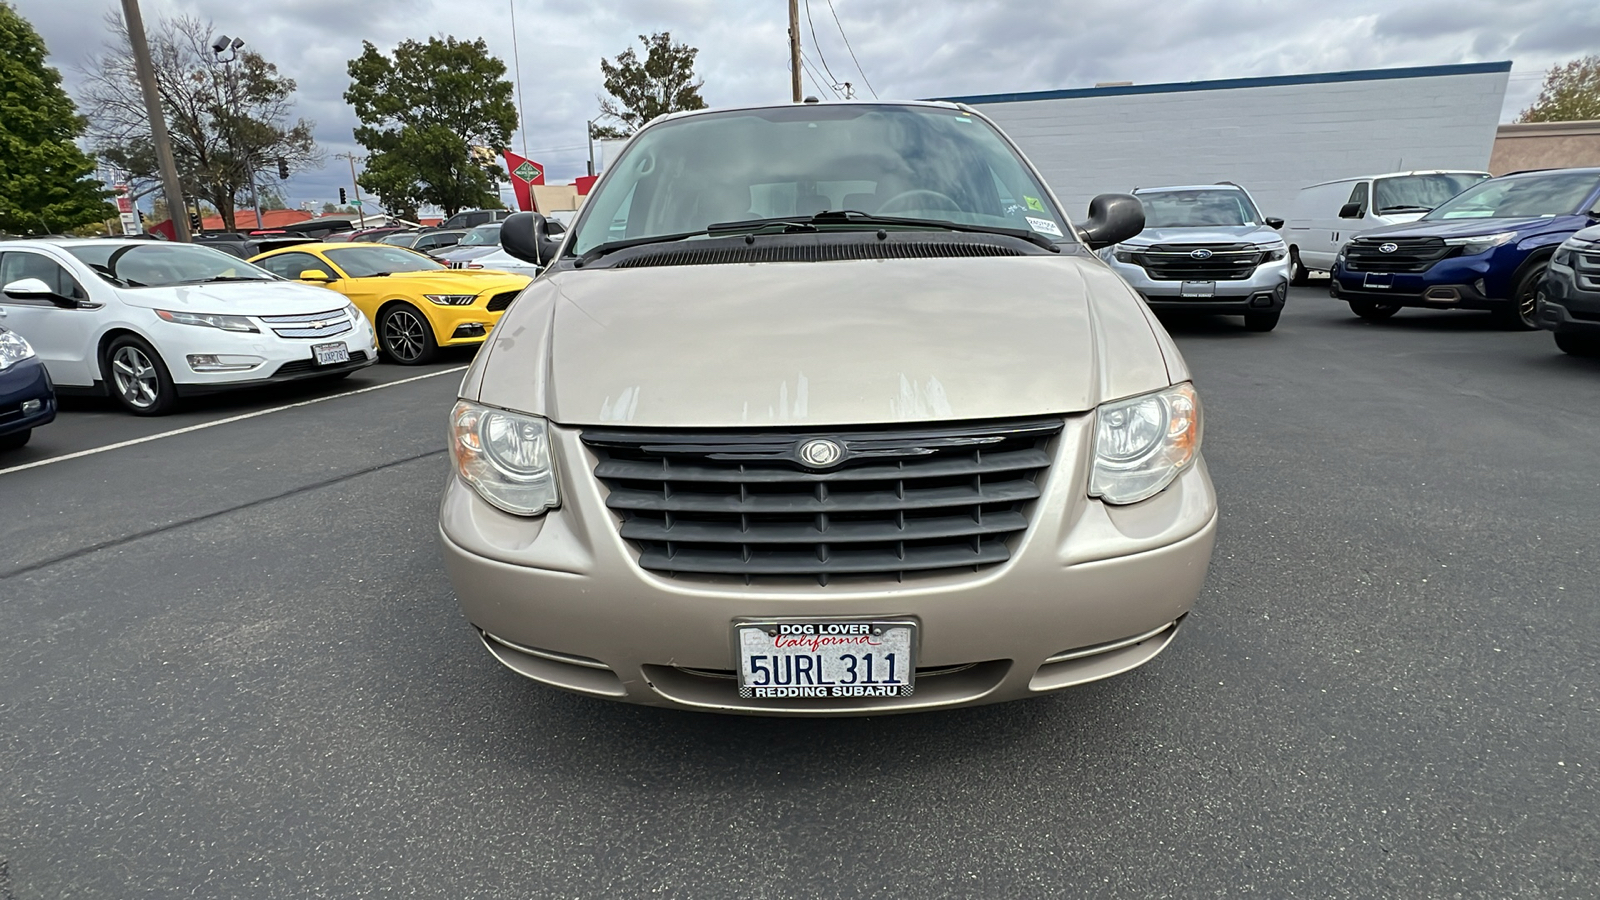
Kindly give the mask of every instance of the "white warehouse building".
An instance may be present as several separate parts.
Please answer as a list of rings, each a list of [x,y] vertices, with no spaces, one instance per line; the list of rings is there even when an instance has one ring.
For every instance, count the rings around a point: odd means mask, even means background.
[[[1299,188],[1336,178],[1420,169],[1488,170],[1511,65],[1510,61],[1298,75],[939,98],[969,104],[999,123],[1041,170],[1074,219],[1082,218],[1093,195],[1163,185],[1235,182],[1252,192],[1264,215],[1286,217]]]

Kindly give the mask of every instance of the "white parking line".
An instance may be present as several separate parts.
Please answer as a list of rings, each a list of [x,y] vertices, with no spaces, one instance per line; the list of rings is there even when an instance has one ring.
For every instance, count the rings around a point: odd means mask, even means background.
[[[388,388],[434,377],[463,371],[469,367],[463,365],[455,367],[386,383],[215,420],[160,433],[2,469],[0,475],[3,475],[119,449],[283,411]]]

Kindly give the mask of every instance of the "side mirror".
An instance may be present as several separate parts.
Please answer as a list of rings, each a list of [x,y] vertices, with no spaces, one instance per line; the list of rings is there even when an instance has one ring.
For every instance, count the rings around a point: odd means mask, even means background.
[[[1094,198],[1089,204],[1088,219],[1076,226],[1090,249],[1094,250],[1119,243],[1135,236],[1143,230],[1145,222],[1144,208],[1138,198],[1127,194],[1102,194]]]
[[[58,299],[54,291],[43,281],[37,278],[23,278],[5,285],[3,289],[4,295],[15,299],[38,299],[54,301]]]
[[[300,272],[297,279],[301,281],[328,283],[335,279],[326,272],[320,269],[307,269]]]
[[[549,221],[539,213],[529,212],[518,212],[503,220],[500,231],[500,244],[507,253],[518,259],[542,267],[553,261],[560,244],[559,232],[552,230]]]
[[[1362,217],[1362,209],[1359,203],[1352,202],[1344,204],[1340,209],[1338,216],[1341,218],[1358,219]]]
[[[1265,221],[1268,226],[1274,229],[1281,229],[1285,226],[1285,221],[1283,218],[1275,217],[1265,217]]]

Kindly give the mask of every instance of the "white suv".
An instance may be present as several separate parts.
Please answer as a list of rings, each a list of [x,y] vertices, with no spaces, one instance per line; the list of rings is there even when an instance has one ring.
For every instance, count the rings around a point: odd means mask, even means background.
[[[0,244],[0,321],[30,341],[61,394],[110,394],[135,415],[159,415],[171,411],[179,397],[282,381],[338,378],[377,361],[374,335],[364,316],[341,297],[323,289],[284,280],[238,258],[203,246],[114,238],[110,240],[22,240]]]

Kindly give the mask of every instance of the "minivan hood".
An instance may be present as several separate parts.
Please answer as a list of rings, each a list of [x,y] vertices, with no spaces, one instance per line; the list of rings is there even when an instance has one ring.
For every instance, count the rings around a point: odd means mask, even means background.
[[[260,316],[265,315],[288,315],[336,310],[346,306],[348,302],[343,296],[322,287],[286,281],[262,281],[258,282],[224,282],[204,284],[118,289],[119,297],[130,306],[188,312]]]
[[[1246,242],[1264,244],[1280,241],[1281,237],[1276,231],[1264,226],[1248,225],[1244,226],[1147,228],[1135,237],[1123,243],[1123,247],[1146,247],[1157,244],[1173,243],[1190,244],[1222,244]]]
[[[1362,231],[1360,237],[1468,237],[1501,233],[1548,229],[1563,230],[1571,227],[1570,220],[1582,217],[1560,216],[1556,217],[1474,218],[1419,221],[1388,226]]]
[[[1160,389],[1170,383],[1161,345],[1131,290],[1100,262],[1079,256],[865,260],[818,263],[768,263],[559,271],[534,282],[497,326],[478,368],[464,380],[463,395],[494,406],[534,413],[568,425],[620,424],[654,427],[806,426],[1004,418],[1086,411],[1105,399]]]

